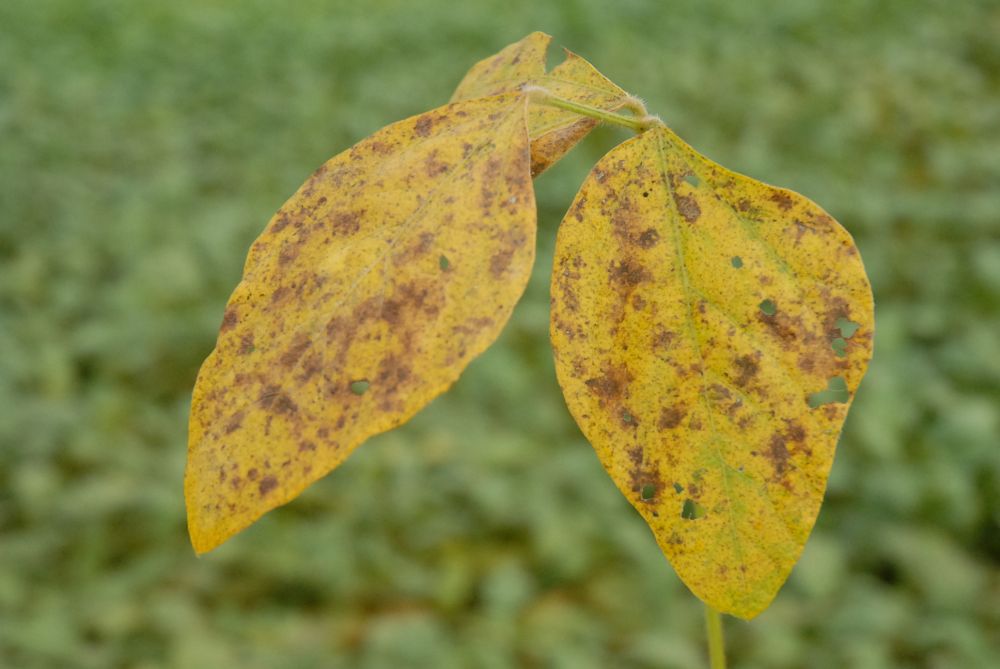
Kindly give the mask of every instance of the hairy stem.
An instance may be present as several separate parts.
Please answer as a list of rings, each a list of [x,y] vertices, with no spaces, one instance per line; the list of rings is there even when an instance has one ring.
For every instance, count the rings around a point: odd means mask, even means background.
[[[561,109],[601,121],[629,128],[638,133],[642,133],[652,127],[664,125],[658,117],[645,114],[645,108],[637,98],[629,97],[626,101],[625,107],[634,113],[634,117],[607,111],[594,107],[570,101],[553,95],[542,87],[532,86],[524,90],[531,95],[532,101]]]
[[[707,604],[705,604],[705,615],[708,646],[710,665],[711,669],[726,669],[726,664],[722,623],[721,614]]]

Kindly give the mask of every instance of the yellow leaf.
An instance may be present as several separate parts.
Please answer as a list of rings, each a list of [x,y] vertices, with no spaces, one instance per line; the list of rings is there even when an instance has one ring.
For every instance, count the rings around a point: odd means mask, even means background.
[[[551,39],[550,35],[536,31],[517,42],[509,45],[496,54],[480,61],[471,67],[454,92],[451,102],[517,91],[527,82],[542,76],[545,72],[546,53]]]
[[[873,304],[868,281],[852,237],[818,206],[801,195],[735,174],[701,156],[667,129],[658,126],[607,153],[588,176],[558,231],[552,289],[551,333],[559,381],[571,412],[619,488],[644,518],[682,580],[700,598],[718,610],[749,619],[768,606],[799,557],[819,511],[839,432],[872,352]]]
[[[525,96],[510,94],[455,103],[388,126],[323,165],[277,212],[249,252],[242,279],[227,305],[216,348],[201,367],[193,396],[185,487],[191,538],[197,553],[209,551],[271,509],[287,502],[338,465],[366,438],[400,425],[456,380],[465,366],[495,340],[525,288],[534,259],[536,215],[530,175]]]
[[[453,101],[521,90],[525,86],[543,87],[552,95],[609,112],[619,110],[632,100],[628,94],[605,77],[583,58],[567,50],[565,60],[546,75],[545,68],[546,52],[552,37],[542,32],[534,32],[521,40],[506,47],[498,53],[474,65],[462,80],[452,97]],[[532,174],[536,176],[556,162],[597,125],[598,121],[554,107],[530,105],[528,115],[529,134],[532,141]]]

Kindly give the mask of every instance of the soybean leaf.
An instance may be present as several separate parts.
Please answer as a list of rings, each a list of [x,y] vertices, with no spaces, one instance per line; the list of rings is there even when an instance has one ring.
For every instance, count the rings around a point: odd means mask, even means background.
[[[191,537],[197,553],[209,551],[271,509],[296,497],[304,488],[340,464],[365,439],[399,425],[456,381],[464,367],[495,340],[525,288],[533,264],[536,215],[530,175],[525,96],[509,94],[451,104],[388,126],[326,163],[280,208],[249,252],[242,278],[226,308],[217,345],[200,370],[193,396],[185,487]]]
[[[587,178],[558,231],[552,287],[551,333],[559,381],[571,412],[618,487],[644,518],[681,579],[700,598],[715,608],[749,620],[768,606],[799,557],[819,511],[840,430],[872,352],[873,304],[868,281],[852,237],[822,209],[801,195],[735,174],[703,157],[662,126],[627,141],[604,156]]]
[[[541,87],[558,97],[606,111],[620,110],[631,98],[628,94],[601,74],[587,60],[565,49],[566,59],[549,73],[545,72],[546,52],[552,37],[542,32],[534,32],[521,40],[506,47],[496,54],[474,65],[462,80],[452,97],[453,101],[516,91],[528,86]],[[597,125],[596,120],[550,106],[530,105],[528,115],[529,134],[532,141],[532,174],[536,176],[556,162]]]

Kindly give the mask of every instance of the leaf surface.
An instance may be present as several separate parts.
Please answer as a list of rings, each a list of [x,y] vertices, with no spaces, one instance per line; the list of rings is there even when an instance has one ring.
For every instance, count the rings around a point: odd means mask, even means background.
[[[535,32],[473,66],[462,80],[452,97],[453,101],[522,90],[524,86],[541,86],[555,96],[610,112],[621,109],[630,96],[600,73],[587,60],[565,49],[566,59],[550,72],[545,72],[546,53],[552,37],[542,32]],[[556,162],[597,125],[596,120],[550,106],[535,104],[529,106],[528,118],[529,134],[531,138],[532,174],[536,176]]]
[[[714,608],[749,620],[769,605],[800,555],[818,514],[840,429],[872,353],[873,305],[869,284],[852,237],[824,211],[803,196],[738,175],[706,159],[665,128],[654,128],[616,147],[599,162],[580,189],[558,232],[552,288],[551,333],[558,377],[570,410],[613,480],[654,531],[657,541],[689,589]]]
[[[269,510],[294,498],[308,485],[336,467],[365,439],[399,425],[456,381],[465,366],[495,340],[527,284],[534,258],[536,217],[530,173],[525,96],[509,94],[451,104],[386,127],[323,165],[278,211],[249,251],[242,280],[228,302],[216,348],[201,367],[193,395],[185,487],[191,538],[197,553],[209,551]]]

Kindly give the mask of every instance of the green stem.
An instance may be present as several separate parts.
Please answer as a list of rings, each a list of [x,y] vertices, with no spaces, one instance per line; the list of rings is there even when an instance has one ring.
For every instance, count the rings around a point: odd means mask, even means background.
[[[711,669],[726,669],[726,664],[722,623],[721,614],[705,603],[705,615],[710,665]]]
[[[537,102],[558,108],[601,121],[629,128],[638,133],[642,133],[652,127],[663,125],[662,121],[654,116],[646,115],[639,117],[622,115],[607,111],[554,96],[544,89],[537,87],[532,89],[532,99]]]

